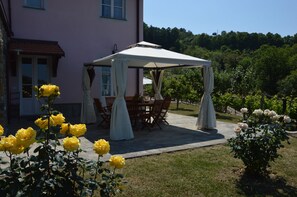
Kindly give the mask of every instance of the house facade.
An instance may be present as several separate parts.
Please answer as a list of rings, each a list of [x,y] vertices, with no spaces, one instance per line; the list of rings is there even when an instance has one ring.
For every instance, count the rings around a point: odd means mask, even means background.
[[[8,40],[10,34],[8,17],[5,11],[4,5],[1,0],[0,3],[0,124],[4,126],[7,121],[7,112],[6,114],[7,108],[7,86],[6,79],[7,81],[6,74],[6,69],[7,63],[6,59]]]
[[[82,87],[82,71],[84,64],[123,49],[132,44],[143,40],[143,0],[86,0],[82,1],[64,0],[20,0],[16,1],[12,0],[2,0],[6,6],[7,12],[11,21],[11,30],[13,34],[10,40],[8,50],[9,53],[8,58],[9,67],[8,76],[8,88],[7,92],[11,109],[14,105],[20,107],[12,109],[18,111],[20,116],[39,114],[39,104],[34,97],[32,86],[40,85],[46,83],[52,83],[59,86],[61,93],[60,97],[57,101],[57,108],[67,115],[75,116],[79,117],[83,94]],[[92,97],[97,97],[102,98],[113,94],[110,68],[104,67],[94,68],[96,73],[91,89]],[[128,75],[127,90],[126,95],[134,95],[142,92],[142,70],[130,69]]]

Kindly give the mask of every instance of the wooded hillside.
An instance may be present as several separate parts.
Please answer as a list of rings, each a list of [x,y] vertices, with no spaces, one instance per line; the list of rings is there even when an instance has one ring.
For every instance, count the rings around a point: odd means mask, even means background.
[[[204,33],[195,35],[191,32],[184,29],[172,28],[158,28],[144,24],[144,40],[150,42],[158,44],[167,49],[206,59],[211,60],[215,76],[215,89],[213,95],[216,110],[225,111],[228,105],[238,109],[244,106],[251,109],[258,108],[273,108],[280,113],[286,113],[290,114],[297,111],[297,32],[295,35],[282,37],[278,34],[267,33],[267,34],[258,33],[236,32],[223,32],[210,35]],[[173,69],[166,70],[162,92],[163,95],[169,95],[175,99],[193,102],[199,101],[203,93],[203,89],[200,69]]]

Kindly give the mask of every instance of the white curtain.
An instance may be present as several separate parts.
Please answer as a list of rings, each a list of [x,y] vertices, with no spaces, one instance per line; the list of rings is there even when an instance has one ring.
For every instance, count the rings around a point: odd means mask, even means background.
[[[153,71],[150,71],[150,73],[152,77],[153,87],[155,94],[154,96],[156,100],[162,100],[163,98],[161,94],[162,82],[164,71],[165,70],[157,70]]]
[[[128,68],[127,61],[125,60],[113,59],[112,62],[111,73],[113,82],[114,90],[116,98],[113,104],[111,117],[110,130],[110,136],[111,140],[119,140],[130,139],[134,138],[134,134],[133,133],[129,116],[124,96],[125,96],[127,80],[127,74]]]
[[[204,92],[200,105],[200,109],[196,125],[197,125],[198,129],[212,129],[216,127],[216,119],[215,112],[211,96],[212,91],[213,93],[214,83],[214,79],[212,67],[204,67],[203,70],[204,91]]]
[[[82,79],[83,98],[83,101],[81,107],[81,122],[84,123],[88,124],[91,123],[95,123],[96,121],[96,116],[94,107],[93,102],[93,100],[91,96],[91,92],[90,88],[91,88],[90,78],[87,70],[88,68],[84,66],[83,68]]]

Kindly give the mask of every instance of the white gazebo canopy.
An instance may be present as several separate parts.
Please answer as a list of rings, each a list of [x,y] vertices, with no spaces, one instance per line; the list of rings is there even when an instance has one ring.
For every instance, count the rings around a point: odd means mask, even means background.
[[[174,67],[189,66],[210,66],[211,62],[207,60],[202,59],[179,53],[171,51],[161,48],[161,46],[143,41],[136,44],[128,46],[128,49],[119,52],[99,59],[93,61],[92,65],[96,66],[111,66],[112,59],[123,59],[128,60],[127,64],[129,68],[140,68],[161,69]]]
[[[143,78],[143,85],[147,85],[152,84],[152,80],[148,78],[144,77]]]
[[[160,70],[168,68],[179,67],[203,67],[204,87],[204,94],[201,101],[200,110],[198,115],[197,124],[198,129],[212,129],[216,127],[216,121],[214,107],[211,98],[211,94],[213,90],[213,73],[210,61],[175,52],[164,49],[159,45],[142,41],[130,46],[125,50],[119,52],[93,61],[93,62],[85,65],[100,66],[112,66],[113,83],[116,96],[116,99],[113,106],[110,129],[110,136],[112,140],[132,139],[134,137],[126,105],[124,98],[124,94],[126,86],[127,76],[127,68],[139,68],[156,69]]]

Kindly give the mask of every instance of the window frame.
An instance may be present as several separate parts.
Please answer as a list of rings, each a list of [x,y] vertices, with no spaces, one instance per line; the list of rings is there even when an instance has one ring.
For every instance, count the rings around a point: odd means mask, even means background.
[[[114,95],[113,88],[112,80],[111,67],[102,67],[101,69],[100,76],[101,74],[100,85],[100,96],[103,97],[108,96],[112,96]],[[108,90],[109,89],[109,93],[104,93],[106,89]],[[104,78],[105,79],[108,78],[107,83],[104,82]],[[108,88],[104,88],[107,87],[108,87]]]
[[[23,7],[37,9],[41,10],[45,10],[45,0],[39,0],[40,2],[40,6],[35,6],[32,4],[30,4],[30,0],[24,0],[24,4]]]
[[[103,0],[101,0],[101,16],[102,18],[106,18],[120,20],[126,20],[126,0],[121,0],[122,4],[121,8],[120,6],[116,6],[115,4],[115,0],[110,0],[110,5],[106,4],[103,4]],[[107,7],[108,6],[110,7],[109,14],[110,12],[110,16],[105,15],[103,9],[104,11],[103,7]],[[114,17],[117,15],[115,14],[117,9],[120,9],[121,11],[121,17]]]

